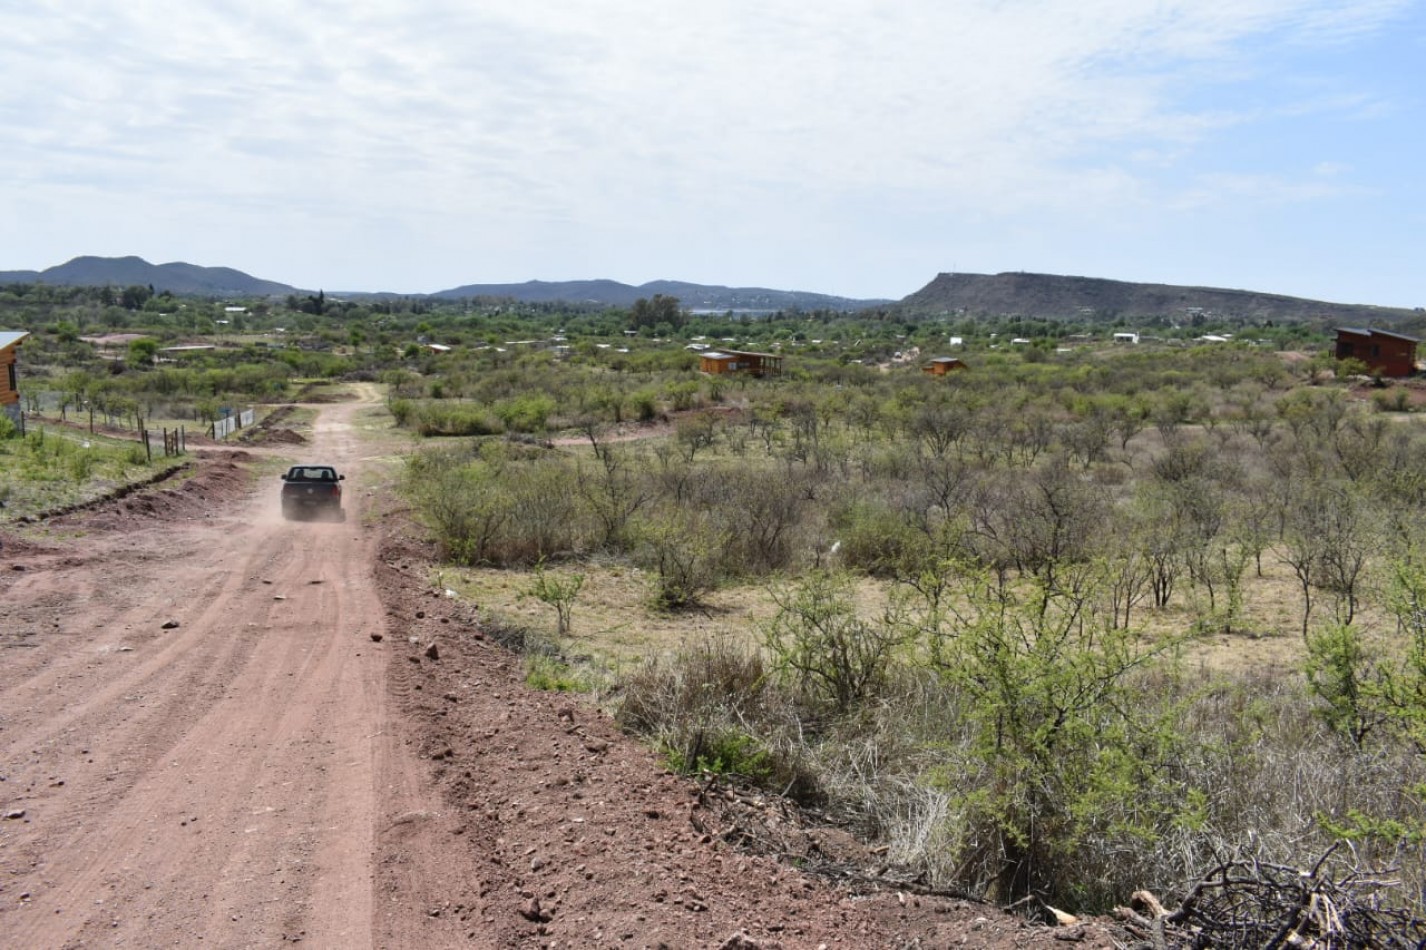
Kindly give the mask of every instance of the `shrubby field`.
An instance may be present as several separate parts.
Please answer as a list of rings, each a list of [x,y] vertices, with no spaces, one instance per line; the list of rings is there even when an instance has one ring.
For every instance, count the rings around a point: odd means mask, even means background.
[[[550,404],[541,428],[580,433],[582,446],[490,438],[436,446],[411,459],[406,484],[451,562],[575,578],[607,576],[612,562],[646,577],[645,610],[698,612],[722,588],[768,605],[752,628],[669,655],[649,644],[649,661],[611,684],[624,723],[662,745],[681,767],[737,773],[844,817],[939,884],[1008,899],[1030,892],[1069,906],[1106,908],[1138,887],[1181,884],[1238,846],[1283,861],[1308,861],[1340,838],[1354,842],[1359,859],[1420,871],[1422,629],[1421,464],[1426,438],[1409,414],[1390,414],[1366,392],[1311,378],[1270,351],[1232,347],[1078,352],[1037,361],[986,353],[973,369],[945,379],[831,363],[788,378],[734,383],[696,378],[677,368],[635,375],[577,363],[470,374],[471,394],[438,402],[492,413],[530,399]],[[664,425],[648,440],[614,442],[625,404],[650,396]],[[1288,640],[1293,664],[1262,669],[1232,661],[1235,643]],[[517,591],[556,608],[562,598],[517,586]],[[589,588],[566,595],[574,618]]]
[[[1106,910],[1142,886],[1173,895],[1232,854],[1309,867],[1336,844],[1338,860],[1363,868],[1396,868],[1395,900],[1422,909],[1426,725],[1426,437],[1413,410],[1424,390],[1360,378],[1326,356],[1325,328],[1123,322],[1154,340],[1114,346],[1111,325],[950,318],[907,323],[893,313],[696,317],[663,307],[593,312],[472,300],[435,308],[423,301],[332,302],[314,298],[254,307],[220,331],[217,303],[145,300],[136,310],[77,299],[37,302],[12,290],[7,320],[25,312],[38,339],[23,355],[39,382],[26,391],[46,412],[122,398],[144,415],[204,418],[218,403],[282,400],[298,378],[369,378],[386,382],[394,421],[429,438],[407,464],[402,487],[450,564],[442,582],[476,591],[496,635],[530,652],[531,682],[549,689],[597,689],[627,727],[663,749],[673,767],[754,781],[857,829],[933,885],[1009,901],[1026,894],[1078,910]],[[703,377],[688,342],[779,352],[787,371],[771,379]],[[154,364],[162,345],[105,356],[79,339],[93,329],[138,328],[157,345],[211,338],[223,345]],[[918,370],[953,335],[970,369],[933,379]],[[1197,344],[1211,330],[1239,342]]]

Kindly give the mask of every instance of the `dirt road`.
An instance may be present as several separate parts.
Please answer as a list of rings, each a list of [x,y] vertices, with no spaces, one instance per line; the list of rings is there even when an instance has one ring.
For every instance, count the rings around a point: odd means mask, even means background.
[[[0,943],[12,947],[193,945],[252,946],[303,936],[317,946],[372,947],[372,877],[378,791],[390,774],[410,767],[386,738],[385,656],[368,635],[384,632],[383,614],[371,580],[375,534],[362,526],[364,464],[350,421],[362,403],[325,406],[306,457],[333,463],[347,474],[346,523],[286,523],[277,512],[277,482],[253,495],[215,491],[212,505],[137,531],[93,532],[23,561],[3,579],[3,668],[0,673],[0,798],[9,817],[0,821]]]
[[[347,474],[345,523],[292,523],[280,519],[275,460],[212,452],[189,481],[53,521],[39,537],[8,539],[0,567],[0,948],[136,947],[478,947],[776,947],[1055,946],[1054,935],[976,904],[865,888],[853,893],[728,844],[748,832],[591,708],[526,688],[520,660],[488,640],[471,622],[475,611],[431,589],[419,539],[390,538],[364,508],[383,473],[353,425],[377,394],[359,386],[362,401],[322,405],[308,447],[283,447],[289,456],[334,464]],[[1109,946],[1102,930],[1079,935],[1079,946]],[[815,856],[832,840],[803,837]]]

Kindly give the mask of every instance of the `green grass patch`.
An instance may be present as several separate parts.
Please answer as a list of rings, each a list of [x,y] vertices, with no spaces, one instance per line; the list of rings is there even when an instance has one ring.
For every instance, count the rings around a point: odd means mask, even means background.
[[[525,681],[530,688],[548,692],[573,693],[586,693],[592,690],[591,684],[575,669],[556,658],[538,654],[531,654],[526,657],[525,666],[526,670]]]
[[[758,784],[766,783],[773,777],[774,771],[770,755],[755,737],[741,732],[700,733],[695,744],[688,748],[668,748],[665,753],[670,769],[681,774],[706,774],[739,778]]]
[[[0,427],[0,499],[6,502],[6,513],[11,517],[22,517],[82,502],[97,497],[122,485],[152,476],[172,462],[160,457],[149,463],[142,446],[135,442],[120,442],[62,429],[35,428],[21,437],[6,420]]]

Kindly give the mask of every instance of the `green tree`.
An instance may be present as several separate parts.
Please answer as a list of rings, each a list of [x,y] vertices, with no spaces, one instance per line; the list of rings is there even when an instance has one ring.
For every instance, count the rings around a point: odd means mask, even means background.
[[[1142,677],[1161,668],[1163,655],[1177,644],[1172,638],[1150,644],[1098,612],[1099,592],[1089,572],[1075,589],[1062,581],[1051,589],[1042,579],[1027,578],[1016,591],[969,567],[956,566],[963,587],[949,624],[927,629],[937,672],[961,695],[966,741],[943,772],[947,787],[959,800],[967,821],[960,833],[968,867],[976,867],[989,897],[1004,901],[1033,891],[1051,901],[1104,902],[1115,895],[1087,893],[1091,883],[1082,879],[1082,849],[1141,847],[1185,813],[1190,790],[1168,776],[1180,738],[1174,729],[1174,712],[1140,685]]]
[[[133,285],[123,289],[120,298],[120,304],[124,309],[133,311],[142,309],[147,302],[153,295],[153,288],[137,285]]]
[[[720,561],[729,536],[708,513],[686,508],[675,508],[663,513],[653,515],[639,523],[636,530],[638,540],[637,557],[645,568],[654,572],[652,599],[658,609],[673,610],[697,606],[721,582]]]
[[[846,714],[876,691],[884,680],[897,650],[908,637],[905,628],[899,624],[864,619],[857,614],[852,583],[849,577],[816,570],[789,587],[771,591],[778,613],[763,627],[762,638],[772,659],[772,668],[780,677],[795,682],[804,694],[829,705],[840,714]]]
[[[138,365],[152,365],[159,348],[159,342],[151,338],[140,338],[131,342],[128,348],[129,362]]]
[[[667,323],[671,329],[681,328],[686,321],[686,315],[680,308],[680,303],[677,297],[655,294],[651,299],[641,298],[637,299],[629,313],[629,327],[636,330],[656,327],[660,324]]]

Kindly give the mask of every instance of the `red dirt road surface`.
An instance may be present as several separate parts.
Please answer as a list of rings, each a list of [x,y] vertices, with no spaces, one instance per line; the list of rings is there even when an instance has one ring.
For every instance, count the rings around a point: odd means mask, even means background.
[[[362,402],[323,405],[302,461],[331,463],[347,474],[345,523],[286,522],[278,515],[276,466],[243,451],[197,458],[192,477],[59,519],[25,538],[7,532],[0,560],[0,947],[435,947],[932,947],[1113,946],[1110,931],[1098,922],[1050,931],[969,902],[869,888],[850,891],[733,847],[720,833],[720,814],[591,706],[525,688],[520,660],[483,637],[468,606],[429,588],[424,549],[365,510],[387,472],[366,458],[353,418],[376,394],[367,389]]]

